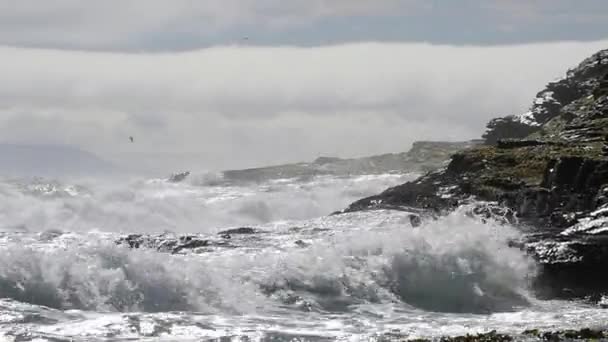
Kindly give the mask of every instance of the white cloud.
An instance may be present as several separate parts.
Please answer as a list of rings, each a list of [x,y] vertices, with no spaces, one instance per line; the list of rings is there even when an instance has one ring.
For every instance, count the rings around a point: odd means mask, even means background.
[[[271,48],[221,47],[182,53],[154,54],[83,52],[0,47],[0,140],[9,141],[74,144],[131,165],[151,163],[164,171],[180,167],[221,168],[314,158],[318,153],[348,156],[405,150],[412,141],[420,139],[465,139],[479,136],[486,121],[495,116],[524,111],[539,88],[605,45],[605,41],[589,43],[561,43],[498,47],[457,47],[420,44],[357,44],[312,48],[275,47]],[[137,144],[125,144],[128,135],[136,136]]]

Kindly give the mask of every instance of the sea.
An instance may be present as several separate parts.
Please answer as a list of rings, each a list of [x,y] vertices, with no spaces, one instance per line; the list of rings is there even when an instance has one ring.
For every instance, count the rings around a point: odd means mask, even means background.
[[[585,301],[543,300],[530,288],[538,267],[526,253],[508,243],[522,238],[524,233],[504,223],[478,219],[464,206],[446,216],[426,218],[413,227],[408,210],[380,210],[331,215],[354,201],[418,177],[410,172],[366,175],[311,175],[293,178],[227,179],[220,173],[198,173],[176,183],[163,178],[130,177],[107,179],[4,178],[0,182],[0,341],[390,341],[493,332],[516,334],[528,329],[608,328],[608,311]],[[137,248],[116,242],[132,233],[161,240],[188,236],[222,242],[174,251],[144,245]]]

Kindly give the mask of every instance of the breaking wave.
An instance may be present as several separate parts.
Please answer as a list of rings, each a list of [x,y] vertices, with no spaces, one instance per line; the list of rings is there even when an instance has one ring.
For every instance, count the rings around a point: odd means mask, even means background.
[[[406,308],[426,311],[484,313],[515,310],[528,304],[526,297],[527,278],[534,266],[521,251],[507,247],[507,241],[518,234],[509,227],[480,223],[459,212],[416,228],[406,225],[404,213],[383,213],[360,214],[354,219],[348,215],[323,218],[309,226],[327,225],[338,227],[332,234],[315,236],[314,229],[304,229],[294,234],[286,235],[281,227],[262,226],[269,232],[268,238],[279,239],[277,248],[265,249],[266,244],[252,245],[246,251],[224,250],[198,255],[166,255],[153,250],[131,250],[113,244],[114,235],[60,235],[49,241],[45,234],[38,234],[36,242],[24,247],[22,242],[7,243],[0,251],[0,291],[7,297],[23,302],[61,309],[130,312],[192,311],[210,313],[248,313],[278,310],[286,307],[299,311],[330,312],[351,312],[361,305],[399,303]],[[306,248],[293,242],[304,236],[308,237]],[[391,221],[379,220],[379,215],[392,216]]]

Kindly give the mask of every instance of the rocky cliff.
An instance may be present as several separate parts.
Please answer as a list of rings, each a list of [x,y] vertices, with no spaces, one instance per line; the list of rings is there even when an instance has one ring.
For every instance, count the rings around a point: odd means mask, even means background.
[[[569,111],[575,110],[583,105],[601,97],[601,93],[606,91],[605,67],[606,59],[608,59],[608,50],[604,50],[587,59],[574,69],[569,70],[564,78],[550,83],[541,91],[537,94],[529,111],[519,115],[512,115],[492,120],[488,123],[486,132],[483,137],[488,144],[496,144],[500,139],[511,138],[524,138],[534,133],[555,127],[555,122],[548,124],[555,120],[559,122],[567,121],[576,118],[572,115],[567,115]]]
[[[512,246],[528,250],[542,266],[535,286],[541,295],[565,297],[596,296],[608,293],[608,275],[604,271],[608,266],[608,50],[603,50],[592,56],[573,69],[561,80],[550,83],[538,93],[528,113],[491,120],[484,136],[485,144],[455,153],[446,168],[429,173],[415,181],[389,189],[380,194],[353,203],[345,211],[384,209],[422,210],[427,214],[441,214],[463,204],[471,204],[471,214],[485,219],[494,218],[524,227],[529,234],[524,241],[514,241]]]

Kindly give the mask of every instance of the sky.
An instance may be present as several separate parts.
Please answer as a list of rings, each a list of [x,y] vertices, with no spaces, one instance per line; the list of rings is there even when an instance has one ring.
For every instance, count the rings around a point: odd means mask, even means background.
[[[591,54],[608,46],[608,2],[601,0],[374,0],[204,0],[115,0],[97,1],[65,0],[0,0],[0,143],[68,145],[86,150],[129,169],[163,173],[182,169],[215,170],[311,160],[320,155],[351,157],[407,150],[414,140],[460,140],[480,137],[487,121],[493,117],[524,112],[538,91]]]

